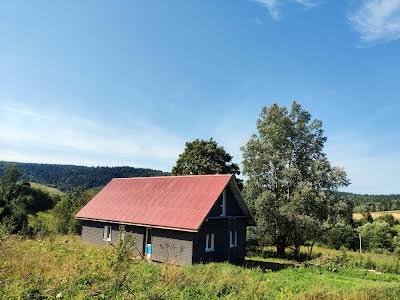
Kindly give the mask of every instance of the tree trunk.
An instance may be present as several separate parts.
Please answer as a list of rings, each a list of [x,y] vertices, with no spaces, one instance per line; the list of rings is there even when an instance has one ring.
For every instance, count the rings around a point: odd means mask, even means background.
[[[317,238],[314,238],[311,245],[310,246],[309,251],[309,255],[308,253],[310,260],[312,256],[313,247],[315,243],[316,239]]]
[[[278,257],[283,257],[285,256],[285,252],[286,246],[284,243],[278,243],[276,246],[277,253]]]

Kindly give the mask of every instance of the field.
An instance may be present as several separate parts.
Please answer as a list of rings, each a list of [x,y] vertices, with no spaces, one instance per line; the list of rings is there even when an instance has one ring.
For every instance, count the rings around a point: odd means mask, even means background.
[[[221,263],[202,264],[186,267],[154,264],[136,260],[121,263],[118,258],[119,252],[115,249],[82,244],[78,236],[58,236],[42,240],[26,239],[11,235],[0,243],[0,299],[193,299],[398,299],[400,294],[400,268],[395,257],[365,254],[364,256],[354,253],[346,253],[330,250],[312,262],[294,264],[288,261],[264,258],[255,258],[247,263],[247,267]],[[270,265],[280,266],[279,271],[271,271],[267,269]],[[373,266],[385,272],[373,272],[365,269]]]
[[[57,195],[61,196],[65,194],[65,193],[58,189],[53,187],[49,187],[49,186],[34,182],[29,182],[32,188],[38,189],[48,193],[51,195]]]
[[[371,212],[371,215],[373,219],[374,219],[384,214],[389,214],[393,215],[395,219],[400,220],[400,211],[396,210],[398,211],[389,211],[375,212]],[[362,214],[360,213],[353,213],[353,219],[356,220],[360,220],[362,218]]]

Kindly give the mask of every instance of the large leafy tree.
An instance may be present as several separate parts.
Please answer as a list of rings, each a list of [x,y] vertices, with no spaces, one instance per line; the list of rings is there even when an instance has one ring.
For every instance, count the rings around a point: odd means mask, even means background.
[[[232,156],[228,153],[227,153],[223,147],[219,146],[217,142],[211,138],[208,140],[203,140],[197,139],[187,143],[184,152],[180,154],[175,166],[172,168],[172,175],[195,175],[218,174],[227,174],[238,175],[241,173],[238,165],[232,162]],[[235,179],[240,188],[243,182],[239,179]]]
[[[253,237],[261,244],[275,245],[279,255],[283,255],[287,246],[292,246],[296,252],[308,240],[315,240],[321,233],[324,223],[334,223],[339,220],[350,220],[352,208],[350,202],[340,198],[336,192],[339,187],[347,186],[349,182],[343,169],[331,166],[323,150],[327,138],[324,135],[321,121],[312,119],[310,114],[297,103],[293,102],[290,111],[286,107],[275,104],[263,108],[260,117],[257,121],[257,131],[242,149],[243,155],[243,172],[248,177],[244,191],[245,198],[257,221],[257,226],[253,233]]]

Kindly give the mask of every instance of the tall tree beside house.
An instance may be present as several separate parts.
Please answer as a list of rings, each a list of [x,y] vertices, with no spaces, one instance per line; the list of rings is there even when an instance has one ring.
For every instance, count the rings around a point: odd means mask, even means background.
[[[175,166],[172,169],[172,175],[196,175],[219,174],[226,174],[239,175],[240,173],[239,165],[232,162],[233,157],[228,153],[227,153],[223,147],[219,146],[217,142],[211,138],[208,140],[202,140],[198,139],[186,143],[184,152],[180,154]],[[237,183],[240,189],[244,186],[241,180],[235,177]]]
[[[261,244],[275,245],[279,255],[284,255],[285,249],[290,246],[296,251],[308,240],[315,241],[321,233],[324,224],[333,224],[339,220],[350,222],[352,209],[350,202],[338,196],[337,189],[349,184],[345,171],[340,168],[331,166],[323,150],[326,140],[321,121],[312,119],[311,115],[297,103],[293,102],[290,111],[285,107],[276,104],[263,108],[260,117],[257,121],[257,131],[242,149],[243,155],[243,170],[248,179],[245,184],[244,195],[257,222],[257,226],[252,236]]]

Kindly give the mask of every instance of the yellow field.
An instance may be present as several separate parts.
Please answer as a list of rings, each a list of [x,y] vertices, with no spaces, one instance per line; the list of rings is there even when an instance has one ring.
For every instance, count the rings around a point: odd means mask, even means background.
[[[61,196],[65,194],[65,193],[56,188],[51,187],[38,183],[33,182],[29,182],[32,188],[38,189],[48,193],[52,195],[57,195]]]
[[[391,211],[375,212],[371,212],[371,215],[373,219],[374,219],[384,214],[392,214],[395,218],[396,219],[400,220],[400,211],[398,210],[396,211]],[[362,214],[360,213],[353,213],[353,219],[356,220],[360,220],[362,218]]]

